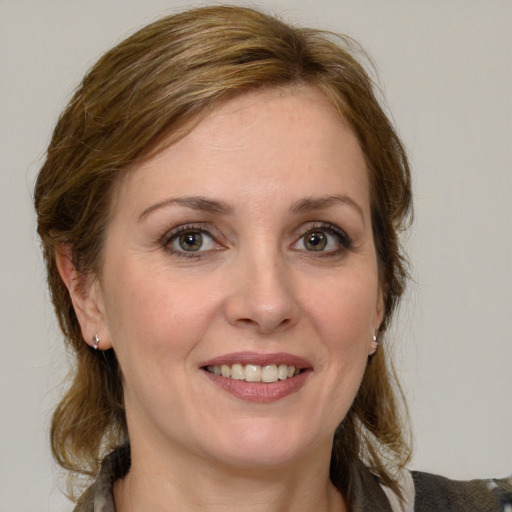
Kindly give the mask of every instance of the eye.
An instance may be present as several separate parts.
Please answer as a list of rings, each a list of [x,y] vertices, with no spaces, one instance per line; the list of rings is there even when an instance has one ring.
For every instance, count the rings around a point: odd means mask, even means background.
[[[214,239],[212,235],[205,230],[195,227],[182,226],[174,232],[167,235],[166,239],[163,244],[166,249],[175,254],[182,256],[190,255],[191,257],[195,253],[203,252],[217,249],[219,246]]]
[[[173,242],[173,246],[177,249],[176,245],[179,245],[179,248],[185,251],[196,251],[200,250],[203,244],[203,237],[202,233],[190,231],[180,234]]]
[[[320,231],[313,231],[308,233],[304,236],[302,240],[306,250],[313,251],[323,251],[327,246],[329,242],[328,236],[324,232]]]
[[[323,255],[334,255],[344,251],[352,246],[352,242],[346,233],[341,229],[331,224],[326,224],[322,223],[321,225],[310,227],[298,240],[293,246],[293,249],[311,252],[325,253]]]

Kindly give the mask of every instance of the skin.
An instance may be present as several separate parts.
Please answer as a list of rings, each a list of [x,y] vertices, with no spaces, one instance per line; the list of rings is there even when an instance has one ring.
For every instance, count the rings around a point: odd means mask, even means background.
[[[126,478],[115,485],[116,510],[241,510],[281,511],[288,510],[345,510],[343,499],[330,483],[328,472],[333,432],[347,412],[357,392],[383,312],[371,223],[369,188],[365,159],[355,136],[318,90],[311,87],[250,92],[221,106],[187,136],[152,159],[130,170],[118,182],[106,237],[101,278],[91,279],[87,293],[76,293],[76,272],[64,252],[58,256],[62,277],[69,286],[85,340],[91,344],[95,332],[100,336],[100,349],[114,348],[123,372],[125,401],[132,451],[132,466]],[[206,360],[243,351],[263,355],[285,353],[304,358],[310,366],[302,387],[285,396],[262,403],[236,397],[218,385],[202,367]],[[197,251],[185,251],[176,232],[182,226],[204,239]],[[307,243],[313,232],[325,237],[327,245],[316,252]],[[212,210],[190,197],[220,202],[226,211]]]

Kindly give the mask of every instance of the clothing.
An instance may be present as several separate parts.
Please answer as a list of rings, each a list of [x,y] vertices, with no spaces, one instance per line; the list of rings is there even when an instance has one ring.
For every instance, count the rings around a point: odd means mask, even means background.
[[[353,499],[349,506],[352,512],[512,512],[512,478],[484,480],[456,481],[439,476],[415,471],[404,473],[400,481],[405,497],[404,504],[388,489],[380,485],[377,479],[369,470],[362,468],[358,473],[358,477],[354,483]],[[116,450],[104,459],[100,471],[96,480],[79,499],[73,512],[115,512],[113,496],[113,484],[116,480],[125,476],[130,466],[130,451],[127,445]]]

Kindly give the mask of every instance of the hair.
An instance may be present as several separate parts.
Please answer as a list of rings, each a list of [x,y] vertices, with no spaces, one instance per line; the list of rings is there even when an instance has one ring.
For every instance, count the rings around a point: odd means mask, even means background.
[[[408,161],[401,141],[376,98],[374,82],[354,55],[365,55],[352,39],[316,29],[296,27],[251,8],[228,6],[198,8],[162,18],[135,33],[103,56],[87,73],[57,123],[35,186],[35,204],[51,296],[67,347],[75,358],[70,386],[54,412],[51,427],[51,449],[57,462],[72,473],[93,476],[105,452],[129,440],[123,400],[122,375],[114,351],[94,352],[83,339],[68,291],[59,274],[56,262],[56,250],[69,247],[75,267],[82,276],[101,275],[103,243],[116,181],[128,167],[152,156],[185,135],[212,110],[233,97],[256,89],[308,85],[320,89],[357,135],[369,172],[372,224],[385,310],[379,334],[381,342],[404,289],[407,278],[407,263],[397,235],[407,227],[412,216],[411,185]],[[344,494],[350,496],[357,467],[362,462],[384,483],[400,494],[396,475],[410,457],[402,394],[384,343],[370,359],[359,390],[349,412],[335,433],[331,461],[331,479]]]

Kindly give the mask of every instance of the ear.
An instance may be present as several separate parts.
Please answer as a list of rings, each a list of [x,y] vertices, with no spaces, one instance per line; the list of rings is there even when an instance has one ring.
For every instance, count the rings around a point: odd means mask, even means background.
[[[72,257],[72,247],[69,245],[62,245],[56,249],[56,262],[59,273],[62,280],[66,286],[70,295],[74,310],[81,328],[82,335],[86,343],[92,347],[103,350],[110,349],[112,345],[106,328],[105,315],[99,282],[93,275],[85,275],[76,269]],[[99,344],[95,344],[95,335],[100,339]]]

